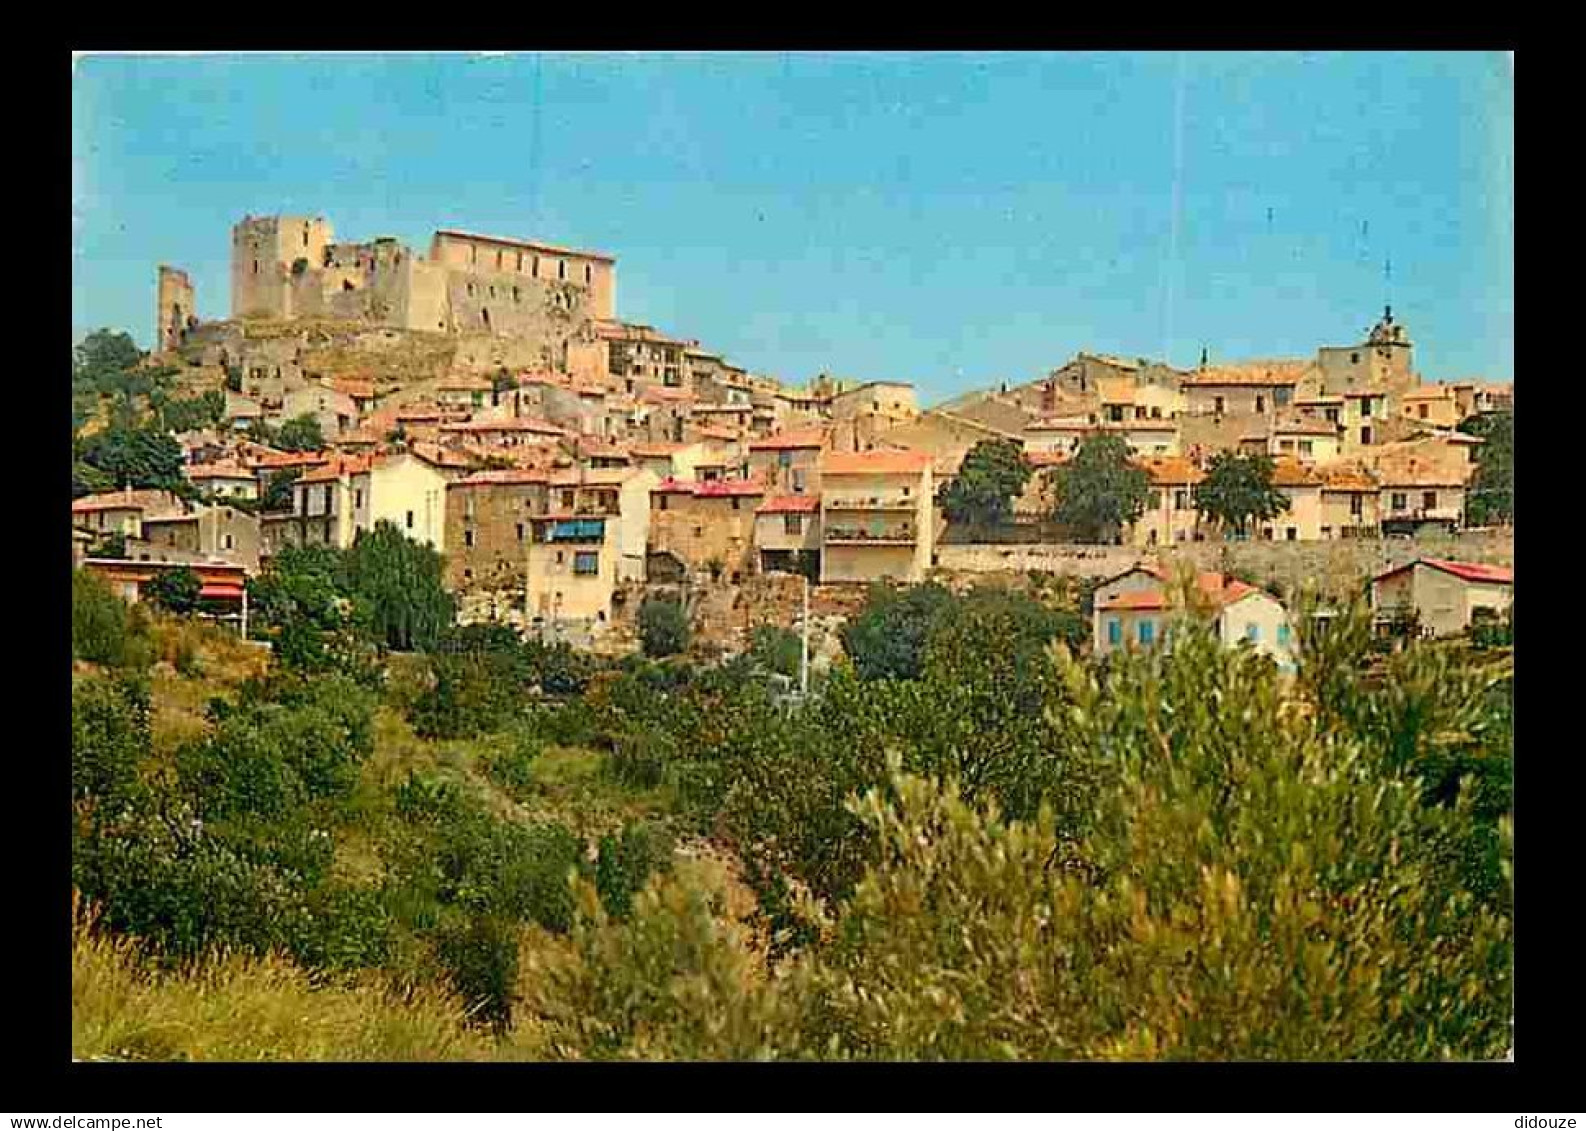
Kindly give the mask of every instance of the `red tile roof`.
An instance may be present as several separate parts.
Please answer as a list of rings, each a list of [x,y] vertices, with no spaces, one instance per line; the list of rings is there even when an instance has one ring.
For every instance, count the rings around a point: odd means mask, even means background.
[[[1144,610],[1160,610],[1168,607],[1165,594],[1161,591],[1134,591],[1119,594],[1097,603],[1097,608],[1109,611]]]
[[[550,476],[547,471],[539,469],[500,469],[475,472],[449,484],[449,488],[490,486],[497,485],[505,486],[544,485],[549,484]]]
[[[820,506],[820,494],[802,495],[789,495],[770,496],[757,510],[756,514],[817,513]]]
[[[927,453],[906,449],[877,449],[864,452],[825,452],[819,465],[823,474],[916,474],[931,466],[932,459]]]
[[[139,489],[99,493],[82,497],[73,501],[71,509],[73,514],[109,510],[137,509],[142,510],[180,505],[175,496],[166,491],[155,489]]]
[[[811,428],[786,432],[751,441],[749,446],[751,451],[765,450],[818,449],[825,446],[828,430],[821,428]]]
[[[1373,582],[1379,582],[1413,569],[1417,565],[1424,565],[1450,574],[1468,582],[1513,584],[1513,572],[1510,568],[1473,563],[1466,563],[1443,559],[1423,558],[1411,562],[1384,572],[1373,578]]]
[[[1158,486],[1185,486],[1197,484],[1203,481],[1205,477],[1204,473],[1185,457],[1166,456],[1168,457],[1139,457],[1131,462],[1147,471],[1151,478],[1152,484]]]
[[[338,480],[344,475],[353,475],[367,472],[372,467],[372,457],[367,455],[338,455],[300,476],[297,483],[332,482]]]
[[[652,493],[685,494],[703,498],[716,497],[743,497],[764,496],[765,484],[758,480],[733,480],[729,479],[705,481],[691,480],[679,480],[669,477],[652,489]]]
[[[560,436],[568,434],[566,429],[539,418],[529,417],[516,417],[492,420],[474,420],[446,423],[440,426],[441,431],[451,433],[526,432]]]
[[[1305,487],[1322,485],[1323,480],[1314,470],[1299,462],[1288,458],[1280,458],[1274,462],[1272,480],[1273,485],[1281,487]]]

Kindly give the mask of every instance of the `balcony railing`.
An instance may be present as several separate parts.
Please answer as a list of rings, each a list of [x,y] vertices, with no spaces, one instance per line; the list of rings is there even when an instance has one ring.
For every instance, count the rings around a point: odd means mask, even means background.
[[[854,511],[891,510],[912,512],[917,508],[918,500],[900,495],[892,494],[867,495],[828,497],[824,503],[826,510],[847,510]]]
[[[825,532],[824,541],[828,544],[903,545],[914,545],[917,539],[914,530],[910,527],[900,527],[878,531],[860,528],[828,527]]]

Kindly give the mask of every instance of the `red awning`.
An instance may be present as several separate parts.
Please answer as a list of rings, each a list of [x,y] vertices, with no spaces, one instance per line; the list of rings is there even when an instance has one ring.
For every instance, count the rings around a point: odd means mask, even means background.
[[[240,584],[215,582],[203,585],[200,591],[200,596],[208,598],[228,598],[240,600],[244,593],[244,586]]]

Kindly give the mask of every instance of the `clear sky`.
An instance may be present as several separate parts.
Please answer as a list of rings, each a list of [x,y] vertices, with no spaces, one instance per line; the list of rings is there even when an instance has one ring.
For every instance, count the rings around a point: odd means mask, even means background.
[[[1389,299],[1416,344],[1416,365],[1427,379],[1513,379],[1513,57],[1503,53],[1162,53],[1127,54],[825,53],[454,55],[397,54],[89,56],[74,63],[73,336],[107,324],[151,344],[156,264],[187,268],[203,319],[229,314],[229,228],[245,214],[322,213],[342,240],[394,235],[424,253],[434,228],[450,226],[604,251],[618,257],[617,315],[700,341],[748,369],[800,383],[816,374],[916,382],[927,402],[1000,381],[1030,381],[1083,349],[1195,365],[1204,345],[1214,360],[1301,356],[1358,340]]]

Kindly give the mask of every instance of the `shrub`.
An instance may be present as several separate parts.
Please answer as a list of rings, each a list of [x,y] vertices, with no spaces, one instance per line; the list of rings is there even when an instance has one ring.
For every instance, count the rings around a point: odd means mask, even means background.
[[[640,823],[624,826],[617,835],[608,834],[600,840],[595,872],[595,888],[607,913],[617,920],[626,919],[635,896],[652,873],[665,865],[671,850],[670,840],[657,825]]]
[[[196,573],[185,565],[173,570],[162,570],[147,586],[146,595],[155,606],[177,614],[190,614],[198,604],[202,584]]]
[[[74,658],[118,668],[146,668],[153,663],[154,649],[146,629],[148,617],[137,610],[132,610],[114,594],[101,578],[85,570],[76,570],[72,580],[72,644]]]
[[[940,585],[930,583],[901,589],[879,582],[868,591],[865,605],[841,630],[842,642],[858,673],[865,679],[916,679],[922,669],[925,643],[936,617],[953,599],[951,592]]]
[[[657,658],[684,652],[689,646],[691,630],[688,616],[680,602],[656,596],[649,596],[642,602],[638,615],[640,639],[644,653],[647,657]]]

